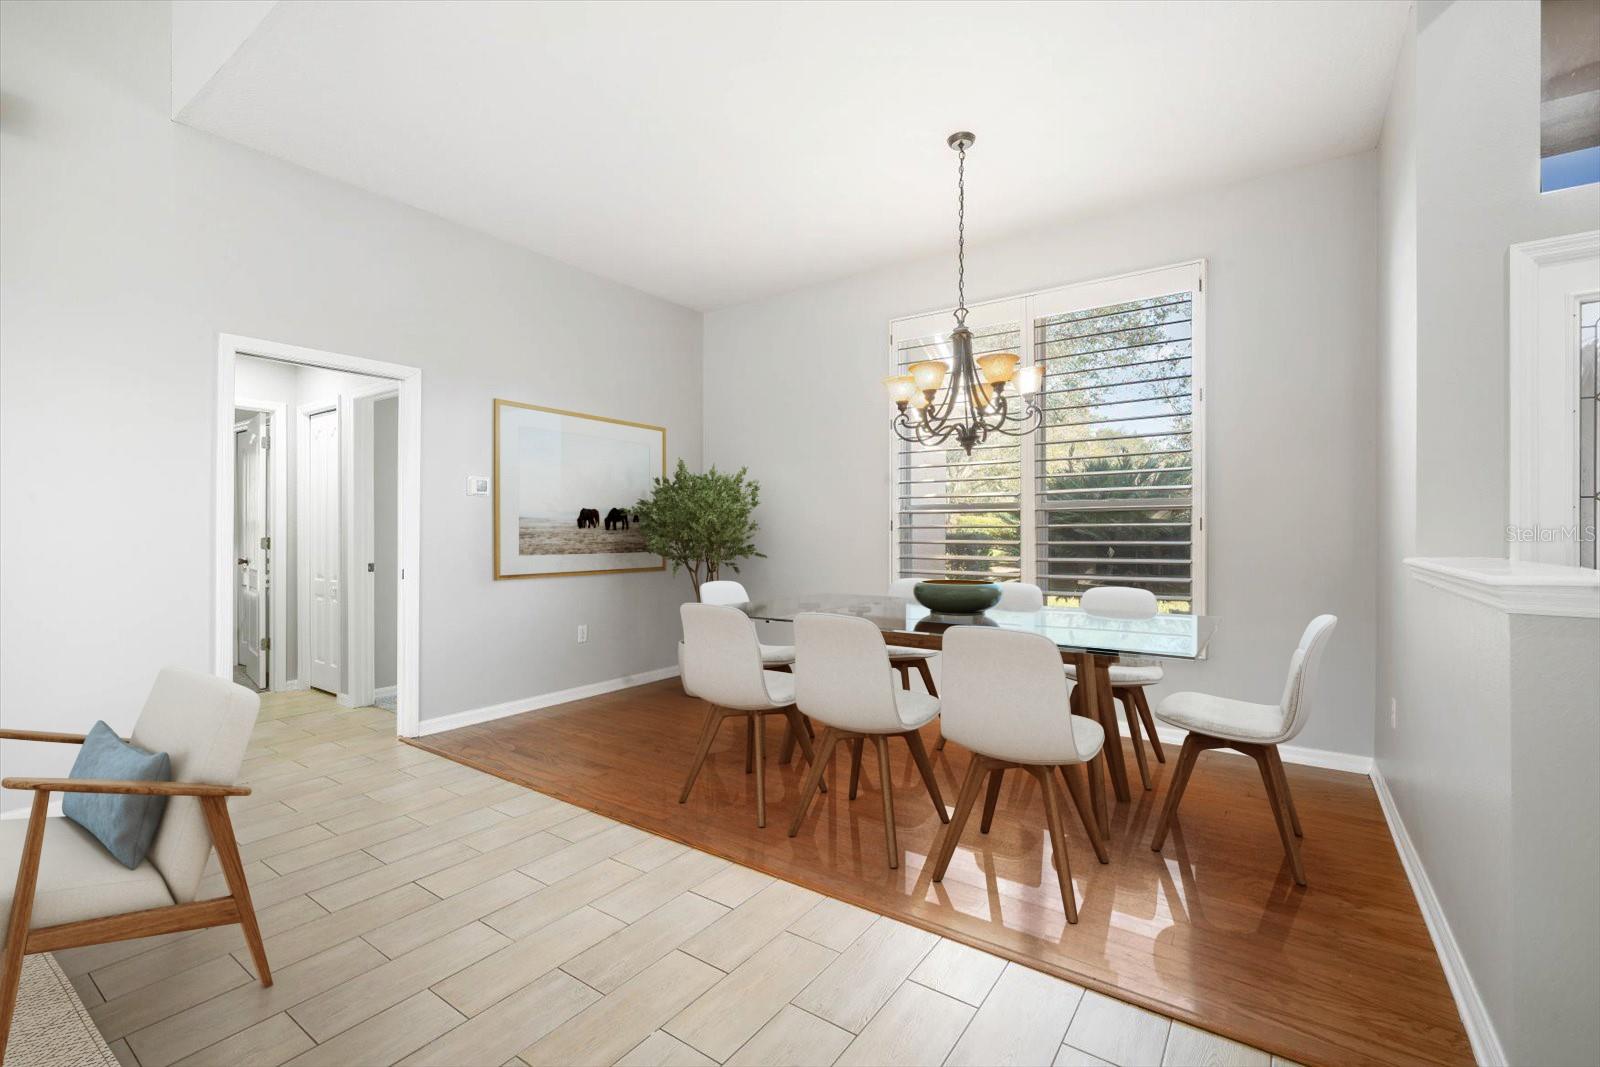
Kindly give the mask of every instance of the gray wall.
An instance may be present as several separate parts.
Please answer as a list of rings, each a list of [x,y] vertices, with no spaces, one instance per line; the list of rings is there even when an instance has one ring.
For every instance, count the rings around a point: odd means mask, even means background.
[[[1376,158],[1366,153],[1008,240],[969,247],[966,277],[974,301],[1194,259],[1208,258],[1208,611],[1222,620],[1208,662],[1170,667],[1167,689],[1201,688],[1267,703],[1279,699],[1290,654],[1307,622],[1319,612],[1336,612],[1341,624],[1330,650],[1323,707],[1296,743],[1358,756],[1371,754],[1374,658],[1376,402]],[[769,558],[746,566],[742,579],[758,593],[885,589],[890,575],[891,410],[878,382],[886,371],[888,322],[896,317],[949,305],[953,297],[953,257],[942,255],[706,315],[704,386],[706,460],[733,469],[746,465],[763,486],[758,542]]]
[[[1510,715],[1509,744],[1511,815],[1510,867],[1514,886],[1508,912],[1513,936],[1509,947],[1510,1025],[1501,1029],[1511,1063],[1592,1065],[1600,1048],[1600,908],[1600,779],[1594,763],[1600,751],[1600,619],[1566,619],[1514,616],[1510,625]]]
[[[465,476],[492,472],[492,398],[504,397],[667,426],[669,457],[700,465],[700,315],[170,122],[167,3],[7,3],[0,7],[0,185],[0,296],[5,312],[0,344],[0,708],[7,725],[79,730],[101,717],[125,729],[162,664],[211,670],[214,399],[217,334],[228,332],[423,367],[421,715],[426,719],[674,664],[677,608],[687,582],[671,573],[492,582],[490,498],[464,495]],[[65,773],[71,756],[38,745],[5,747],[6,774]],[[588,644],[575,644],[576,623],[590,625]]]
[[[396,656],[398,573],[397,535],[398,529],[398,401],[396,397],[380,399],[373,404],[373,491],[375,576],[374,591],[374,684],[378,689],[397,685]]]
[[[1600,984],[1594,969],[1600,932],[1600,863],[1596,859],[1594,757],[1600,750],[1600,622],[1512,616],[1417,583],[1400,563],[1406,555],[1504,557],[1509,495],[1507,385],[1508,245],[1600,226],[1600,186],[1539,193],[1539,4],[1514,2],[1444,3],[1421,3],[1400,60],[1379,153],[1381,359],[1376,763],[1511,1063],[1593,1062]]]

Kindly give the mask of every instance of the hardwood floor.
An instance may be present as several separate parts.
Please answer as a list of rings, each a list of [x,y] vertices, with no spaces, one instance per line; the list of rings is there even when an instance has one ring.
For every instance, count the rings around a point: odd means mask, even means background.
[[[704,720],[703,707],[671,680],[433,736],[413,744],[549,795],[960,943],[1014,960],[1106,995],[1105,1013],[1146,1008],[1303,1063],[1468,1063],[1473,1059],[1455,1005],[1370,783],[1364,776],[1295,766],[1286,769],[1306,832],[1302,847],[1310,887],[1296,888],[1253,762],[1231,754],[1207,753],[1199,762],[1163,854],[1150,851],[1150,836],[1174,763],[1152,764],[1154,788],[1112,805],[1110,864],[1098,864],[1082,825],[1068,817],[1067,842],[1081,919],[1068,925],[1051,859],[1040,791],[1029,774],[1007,775],[989,835],[970,822],[942,883],[932,884],[928,867],[940,826],[905,746],[896,747],[892,764],[900,868],[887,867],[875,761],[865,760],[858,799],[847,798],[848,755],[843,745],[797,838],[784,836],[805,765],[778,766],[779,736],[768,736],[768,827],[755,826],[753,776],[745,775],[745,731],[730,728],[721,733],[686,805],[676,802]],[[944,797],[955,797],[968,757],[953,743],[932,756]],[[1107,1049],[1128,1047],[1130,1062],[1143,1062],[1149,1048],[1127,1027],[1106,1025]],[[896,1004],[903,1018],[925,1020],[929,1010],[914,991]]]
[[[1269,1067],[1269,1055],[1079,987],[396,742],[391,715],[371,709],[344,710],[323,694],[267,694],[244,771],[253,793],[232,810],[276,983],[262,990],[236,926],[62,951],[57,957],[118,1057],[127,1067],[293,1065],[778,1064],[1246,1064]]]

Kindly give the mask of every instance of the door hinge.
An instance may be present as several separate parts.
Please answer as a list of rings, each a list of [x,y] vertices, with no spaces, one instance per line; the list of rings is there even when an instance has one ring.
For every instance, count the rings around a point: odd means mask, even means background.
[[[375,573],[375,563],[370,561],[367,565],[367,569],[368,573]]]
[[[271,546],[271,540],[270,536],[263,536],[260,540],[260,546],[262,550],[270,550]]]
[[[261,441],[261,446],[263,450],[270,450],[271,444],[271,437],[263,433]]]
[[[261,651],[269,651],[271,647],[271,637],[263,637],[260,641],[260,647]]]

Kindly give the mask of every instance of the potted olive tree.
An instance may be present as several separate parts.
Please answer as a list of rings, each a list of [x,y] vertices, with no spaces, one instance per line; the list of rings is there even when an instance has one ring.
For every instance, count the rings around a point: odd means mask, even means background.
[[[671,479],[656,478],[651,495],[639,501],[635,508],[643,527],[647,550],[672,562],[674,572],[687,569],[698,601],[702,583],[717,580],[724,566],[738,573],[738,560],[763,556],[752,543],[758,527],[751,516],[759,501],[759,482],[747,480],[745,467],[732,476],[718,471],[714,466],[705,474],[694,474],[681,459]]]

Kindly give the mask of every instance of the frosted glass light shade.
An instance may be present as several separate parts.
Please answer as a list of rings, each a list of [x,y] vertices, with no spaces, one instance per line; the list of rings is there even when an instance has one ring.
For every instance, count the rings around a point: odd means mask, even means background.
[[[937,391],[942,385],[949,369],[942,360],[926,360],[911,364],[908,369],[915,382],[916,388],[925,392]]]
[[[910,374],[885,377],[883,381],[891,401],[898,405],[903,405],[909,402],[917,392],[915,380]]]
[[[1043,369],[1040,365],[1035,364],[1019,368],[1016,372],[1015,377],[1018,392],[1022,395],[1031,395],[1038,392],[1042,386]]]
[[[984,382],[991,384],[1010,382],[1015,376],[1020,357],[1013,353],[993,353],[976,358],[976,362]]]

